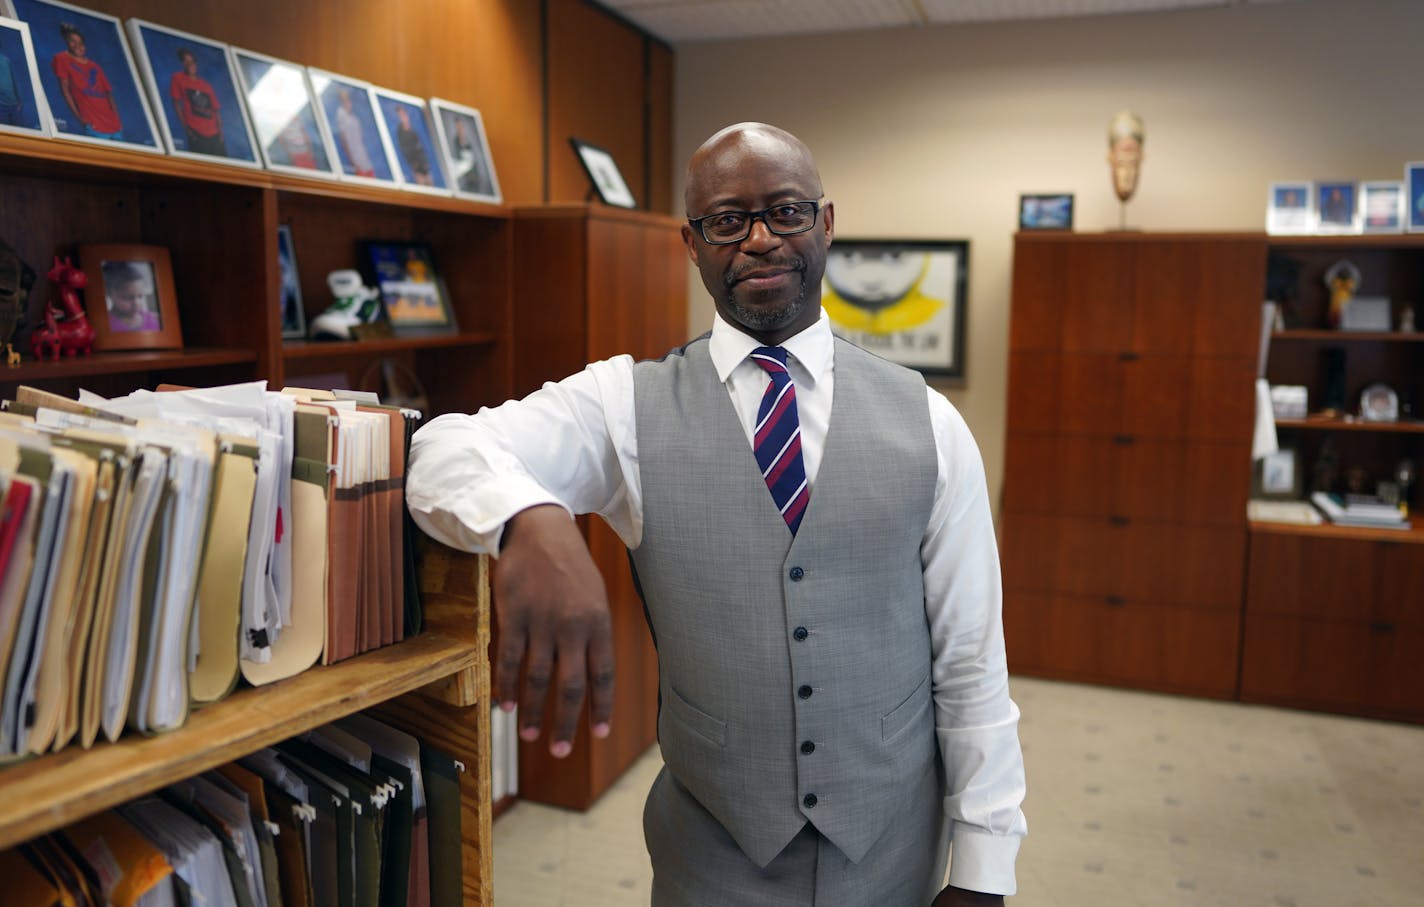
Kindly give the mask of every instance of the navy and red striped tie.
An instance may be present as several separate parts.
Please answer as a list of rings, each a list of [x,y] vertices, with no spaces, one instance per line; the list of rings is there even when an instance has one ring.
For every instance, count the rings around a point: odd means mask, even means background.
[[[754,434],[754,449],[756,458],[774,501],[794,536],[810,499],[801,447],[801,438],[795,391],[786,363],[787,351],[780,347],[759,347],[750,356],[771,378],[760,404]]]

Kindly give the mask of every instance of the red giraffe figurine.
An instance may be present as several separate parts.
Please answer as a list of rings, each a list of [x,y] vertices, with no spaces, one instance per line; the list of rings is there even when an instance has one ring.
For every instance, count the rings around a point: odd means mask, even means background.
[[[60,304],[59,308],[51,301],[46,306],[43,325],[36,328],[32,334],[30,343],[33,355],[38,359],[57,359],[62,352],[66,356],[89,355],[95,335],[80,301],[77,291],[87,286],[87,276],[67,258],[56,257],[47,277],[59,287]]]

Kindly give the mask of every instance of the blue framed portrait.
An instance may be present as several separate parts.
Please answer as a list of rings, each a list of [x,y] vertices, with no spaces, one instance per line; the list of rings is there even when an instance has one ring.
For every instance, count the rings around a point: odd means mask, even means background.
[[[1358,202],[1358,185],[1352,181],[1321,181],[1316,183],[1315,205],[1316,215],[1316,230],[1320,233],[1360,233],[1360,224]]]
[[[260,166],[248,118],[238,88],[226,44],[133,18],[127,24],[165,142],[173,155],[252,167]]]
[[[1024,230],[1072,230],[1073,224],[1074,195],[1067,193],[1056,193],[1054,194],[1021,194],[1019,209],[1019,229]]]
[[[1404,181],[1406,197],[1406,227],[1408,232],[1424,232],[1424,162],[1411,162],[1405,165]]]
[[[159,153],[164,150],[148,106],[120,21],[116,18],[53,0],[9,0],[12,13],[28,24],[40,78],[57,137]]]
[[[334,155],[322,123],[318,119],[314,98],[303,67],[258,53],[233,47],[232,54],[245,95],[263,159],[268,169],[302,175],[334,178],[337,174]]]
[[[410,190],[445,195],[452,194],[444,172],[440,151],[434,140],[434,135],[427,107],[423,99],[376,87],[374,91],[382,122],[390,139],[393,155],[397,163],[397,176],[402,187]]]
[[[39,89],[39,76],[28,27],[25,22],[0,16],[0,131],[43,136],[52,134],[53,125],[44,95]]]
[[[399,184],[392,162],[388,139],[377,116],[372,87],[368,83],[309,67],[308,74],[327,133],[331,137],[340,177],[347,180],[377,185],[394,186]]]

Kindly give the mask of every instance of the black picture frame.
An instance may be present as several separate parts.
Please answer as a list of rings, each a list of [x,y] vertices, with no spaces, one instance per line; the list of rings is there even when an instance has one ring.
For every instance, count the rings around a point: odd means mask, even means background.
[[[303,338],[308,333],[294,243],[290,227],[284,224],[278,226],[277,240],[280,284],[279,295],[279,315],[282,327],[281,335],[284,339]]]
[[[454,333],[459,331],[444,280],[437,267],[431,246],[423,242],[364,240],[359,243],[362,273],[367,284],[379,290],[384,311],[395,336],[413,336]]]
[[[631,209],[638,208],[636,199],[627,184],[611,152],[597,145],[571,136],[569,141],[591,184],[591,190],[604,204]]]
[[[1074,195],[1070,193],[1026,193],[1019,196],[1019,229],[1025,231],[1071,231],[1073,227],[1074,205]]]

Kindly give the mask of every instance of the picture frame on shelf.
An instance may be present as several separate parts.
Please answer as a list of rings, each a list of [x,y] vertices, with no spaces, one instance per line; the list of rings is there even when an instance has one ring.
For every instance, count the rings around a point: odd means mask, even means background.
[[[1403,181],[1365,181],[1360,184],[1360,217],[1362,233],[1401,233],[1404,228],[1405,198]]]
[[[183,342],[169,250],[165,247],[135,244],[87,244],[79,247],[81,266],[89,280],[86,292],[86,313],[95,333],[94,349],[100,351],[156,349],[182,349]]]
[[[0,11],[28,24],[40,80],[56,138],[161,154],[165,151],[121,22],[118,18],[54,0],[0,0]],[[74,92],[74,86],[91,85],[87,92]]]
[[[604,204],[631,209],[637,209],[637,202],[626,182],[611,152],[601,147],[572,136],[569,141],[592,186],[591,190]]]
[[[1424,162],[1410,162],[1405,165],[1404,181],[1406,189],[1405,195],[1407,207],[1405,214],[1405,223],[1407,232],[1424,232]]]
[[[1362,390],[1360,399],[1359,414],[1362,421],[1378,423],[1391,423],[1399,420],[1399,396],[1389,385],[1381,383],[1373,383]]]
[[[458,329],[444,280],[436,266],[432,249],[428,244],[420,242],[364,240],[359,243],[362,268],[366,283],[378,289],[385,314],[394,335],[401,336],[453,333]]]
[[[1293,500],[1302,498],[1303,480],[1298,452],[1293,449],[1281,449],[1265,455],[1257,461],[1256,478],[1257,487],[1253,491],[1252,497],[1256,497],[1275,500]]]
[[[127,26],[168,153],[174,156],[258,168],[261,164],[227,44],[142,20],[130,19]]]
[[[1299,235],[1313,232],[1315,215],[1314,205],[1315,191],[1312,181],[1273,182],[1269,187],[1267,217],[1267,233],[1275,235]]]
[[[1358,183],[1351,181],[1320,181],[1315,184],[1315,232],[1323,234],[1351,234],[1360,232],[1360,222],[1358,198],[1359,194]]]
[[[1074,195],[1069,193],[1055,194],[1021,194],[1019,198],[1019,229],[1027,231],[1050,230],[1071,231],[1073,226]]]
[[[376,107],[373,87],[369,83],[308,66],[308,75],[327,134],[331,137],[339,178],[350,182],[390,187],[399,187],[391,142]]]
[[[0,15],[0,85],[9,86],[9,90],[0,95],[0,132],[47,137],[53,134],[54,125],[41,83],[28,23]]]
[[[862,240],[837,238],[828,251],[821,299],[836,334],[884,358],[929,374],[962,381],[966,377],[965,342],[969,248],[968,240]]]
[[[440,152],[436,145],[429,110],[424,99],[378,87],[373,89],[380,117],[389,137],[399,186],[408,190],[448,196],[452,193],[444,170]]]
[[[493,159],[480,112],[476,109],[439,98],[433,98],[429,101],[438,141],[455,194],[459,197],[496,204],[503,202]]]
[[[340,172],[331,139],[318,112],[315,95],[302,66],[252,51],[233,47],[231,54],[253,125],[263,163],[269,170],[297,175],[335,179]]]
[[[277,240],[280,287],[279,294],[280,304],[281,335],[284,339],[305,338],[307,328],[294,244],[290,226],[283,224],[278,226]]]

